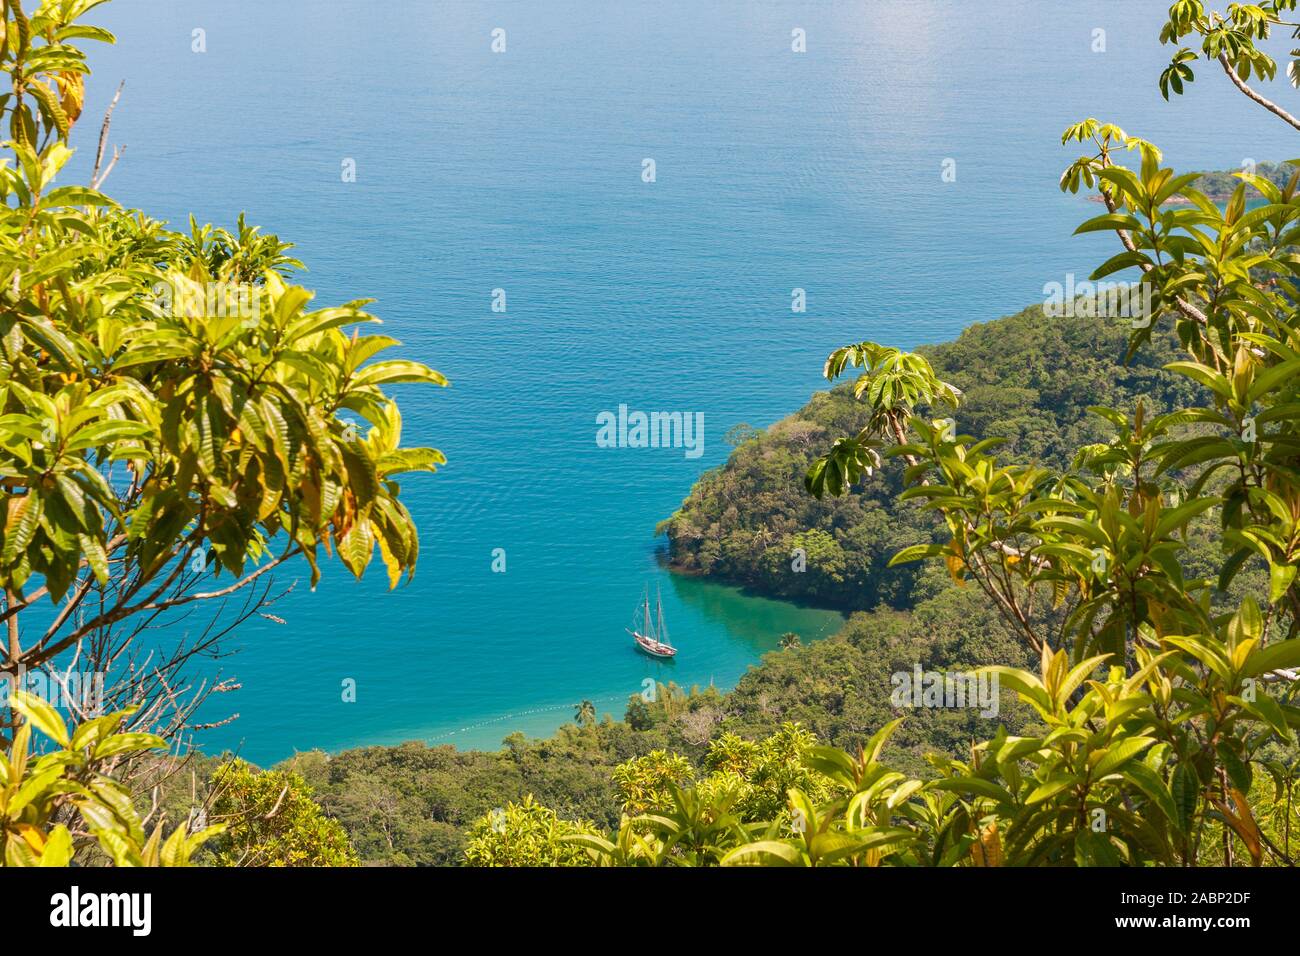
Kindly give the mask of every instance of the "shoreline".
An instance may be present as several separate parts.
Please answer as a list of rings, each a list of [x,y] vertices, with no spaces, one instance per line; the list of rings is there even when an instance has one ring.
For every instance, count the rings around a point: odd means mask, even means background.
[[[294,749],[266,763],[265,768],[276,767],[302,754],[320,752],[330,757],[347,752],[375,748],[395,749],[410,743],[420,743],[432,749],[450,745],[457,753],[497,754],[504,750],[503,738],[519,732],[529,741],[546,740],[555,735],[564,725],[573,723],[572,711],[578,702],[585,699],[596,705],[602,717],[607,713],[616,722],[623,721],[623,710],[636,691],[617,694],[601,691],[594,694],[584,693],[575,700],[562,703],[538,703],[515,710],[466,717],[453,729],[431,728],[427,730],[410,728],[338,745],[325,745]],[[716,587],[737,591],[748,598],[767,601],[806,611],[815,611],[840,617],[833,629],[826,628],[815,634],[802,635],[806,646],[837,635],[855,611],[819,606],[762,593],[702,572],[689,572],[664,565],[671,573]],[[747,659],[743,670],[732,680],[676,680],[671,673],[655,675],[687,691],[693,686],[714,687],[721,695],[731,692],[746,673],[762,664],[763,658],[779,648],[774,647]],[[494,744],[458,742],[455,738],[465,735],[479,736],[487,727],[501,725]],[[673,663],[656,662],[659,667],[671,668]],[[601,704],[613,704],[613,710],[603,710]],[[200,746],[198,751],[206,755],[208,751]]]

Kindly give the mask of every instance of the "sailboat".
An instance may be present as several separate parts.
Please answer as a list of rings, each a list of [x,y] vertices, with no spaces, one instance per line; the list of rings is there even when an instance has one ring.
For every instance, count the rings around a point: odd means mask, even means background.
[[[657,587],[656,613],[652,618],[648,597],[648,587],[643,594],[643,600],[636,613],[633,628],[627,630],[633,637],[638,648],[654,657],[672,659],[678,650],[670,644],[663,613],[661,593]]]

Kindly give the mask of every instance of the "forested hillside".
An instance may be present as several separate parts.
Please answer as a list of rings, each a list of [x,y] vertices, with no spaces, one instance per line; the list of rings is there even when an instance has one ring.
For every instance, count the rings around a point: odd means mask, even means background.
[[[736,448],[726,465],[703,476],[676,514],[660,526],[668,536],[671,563],[677,570],[707,574],[769,594],[851,610],[872,608],[881,602],[899,608],[911,606],[917,565],[887,568],[890,558],[902,548],[929,540],[936,518],[900,500],[902,466],[894,461],[843,498],[819,500],[804,492],[803,476],[814,457],[824,451],[830,436],[857,432],[867,420],[867,409],[853,398],[849,384],[815,394],[807,406]],[[1012,317],[971,325],[956,341],[917,350],[932,362],[937,374],[963,391],[956,427],[965,434],[1006,437],[1005,456],[1065,468],[1078,448],[1108,439],[1112,426],[1087,412],[1089,406],[1106,405],[1130,411],[1142,397],[1158,412],[1193,402],[1194,385],[1160,369],[1175,357],[1172,340],[1160,341],[1123,364],[1130,330],[1126,320],[1078,316],[1051,318],[1036,305]],[[792,550],[806,551],[807,571],[792,571]]]
[[[1201,174],[1201,178],[1196,181],[1197,188],[1206,196],[1215,200],[1227,200],[1242,181],[1235,174],[1243,170],[1228,170],[1226,171],[1208,171]],[[1294,170],[1289,164],[1263,161],[1256,164],[1254,174],[1280,188],[1285,188]],[[1247,191],[1248,197],[1253,200],[1262,199],[1262,194],[1251,186]]]

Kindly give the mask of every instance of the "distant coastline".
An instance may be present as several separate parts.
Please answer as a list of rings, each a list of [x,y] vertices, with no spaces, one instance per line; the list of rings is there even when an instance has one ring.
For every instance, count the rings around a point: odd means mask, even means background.
[[[1247,171],[1244,165],[1240,168],[1231,170],[1199,171],[1195,174],[1201,177],[1190,185],[1216,204],[1228,201],[1241,181],[1236,174]],[[1288,185],[1296,169],[1288,163],[1260,162],[1253,167],[1255,175],[1282,189]],[[1181,194],[1175,194],[1162,205],[1190,205],[1191,201]],[[1262,198],[1262,193],[1248,185],[1248,193],[1253,193],[1251,199]],[[1092,194],[1087,198],[1093,202],[1104,202],[1101,194]]]

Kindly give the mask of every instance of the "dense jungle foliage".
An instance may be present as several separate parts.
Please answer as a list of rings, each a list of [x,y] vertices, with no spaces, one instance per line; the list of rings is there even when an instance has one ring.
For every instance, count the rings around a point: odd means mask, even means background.
[[[870,416],[847,385],[815,394],[804,408],[738,446],[725,465],[703,476],[678,511],[660,527],[668,536],[672,566],[687,572],[709,574],[765,593],[850,610],[869,609],[881,603],[900,609],[914,604],[917,566],[889,566],[895,552],[931,539],[940,523],[933,514],[900,499],[903,463],[889,460],[873,480],[855,485],[846,497],[820,500],[805,493],[802,476],[833,435],[858,432]],[[1190,403],[1196,387],[1161,368],[1175,357],[1173,336],[1166,337],[1126,365],[1127,327],[1114,319],[1079,314],[1050,318],[1036,305],[1015,316],[971,325],[953,342],[919,349],[940,376],[963,391],[958,426],[973,435],[1005,437],[1009,454],[1055,467],[1067,467],[1079,449],[1108,439],[1107,423],[1087,413],[1089,405],[1107,405],[1131,411],[1141,399],[1155,412]],[[799,547],[806,552],[806,571],[792,571],[792,552]]]
[[[891,675],[920,663],[925,669],[970,669],[983,664],[1029,661],[1029,655],[980,595],[936,581],[937,595],[920,602],[913,612],[855,613],[837,635],[808,645],[772,652],[728,693],[660,685],[652,702],[633,696],[624,714],[577,719],[544,740],[510,735],[499,752],[466,751],[414,742],[394,747],[367,747],[330,755],[304,752],[281,766],[302,776],[326,812],[343,824],[364,864],[454,865],[463,861],[469,827],[479,818],[531,797],[566,819],[583,819],[613,830],[621,816],[615,772],[621,764],[656,751],[675,753],[696,773],[704,769],[709,748],[723,738],[764,739],[791,722],[837,748],[854,749],[899,713],[889,702]],[[983,731],[987,722],[968,709],[914,709],[892,741],[900,765],[918,773],[927,766],[925,754],[936,751],[958,757]],[[1000,719],[1019,732],[1036,721],[1008,690],[1001,695]]]

